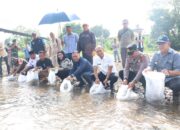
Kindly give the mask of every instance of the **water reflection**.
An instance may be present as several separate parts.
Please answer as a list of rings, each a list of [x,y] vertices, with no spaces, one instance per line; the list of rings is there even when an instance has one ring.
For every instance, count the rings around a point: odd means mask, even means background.
[[[153,105],[146,103],[142,98],[136,101],[122,102],[118,101],[110,94],[100,95],[96,95],[92,96],[85,92],[78,89],[75,90],[71,93],[59,93],[59,87],[39,86],[29,86],[25,84],[20,85],[15,82],[7,82],[4,78],[0,83],[0,130],[20,130],[24,129],[29,130],[61,130],[59,129],[68,130],[90,130],[119,129],[125,129],[129,130],[133,129],[145,129],[150,130],[159,129],[166,130],[179,129],[180,125],[180,116],[178,108],[171,105]]]

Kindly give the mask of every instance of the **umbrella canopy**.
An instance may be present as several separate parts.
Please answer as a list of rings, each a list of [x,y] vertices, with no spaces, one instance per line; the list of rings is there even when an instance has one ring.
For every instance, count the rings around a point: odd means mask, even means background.
[[[79,20],[80,19],[77,15],[73,14],[69,15],[67,13],[63,12],[59,12],[55,13],[50,13],[45,15],[41,20],[39,24],[40,25],[45,24],[49,24],[58,23],[71,21],[75,20]]]

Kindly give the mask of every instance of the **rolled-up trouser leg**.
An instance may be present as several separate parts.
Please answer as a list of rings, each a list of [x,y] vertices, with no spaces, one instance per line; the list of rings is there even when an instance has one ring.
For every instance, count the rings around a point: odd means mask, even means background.
[[[125,66],[126,58],[127,52],[127,48],[121,48],[121,56],[123,69]]]

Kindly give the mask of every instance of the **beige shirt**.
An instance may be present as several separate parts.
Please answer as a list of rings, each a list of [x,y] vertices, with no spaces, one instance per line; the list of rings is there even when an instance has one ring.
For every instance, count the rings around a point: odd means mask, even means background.
[[[134,41],[134,34],[132,30],[128,29],[123,29],[119,31],[118,34],[118,38],[120,42],[120,46],[121,48],[125,48]]]
[[[0,43],[0,56],[3,57],[7,56],[7,52],[5,50],[4,45],[1,41]]]

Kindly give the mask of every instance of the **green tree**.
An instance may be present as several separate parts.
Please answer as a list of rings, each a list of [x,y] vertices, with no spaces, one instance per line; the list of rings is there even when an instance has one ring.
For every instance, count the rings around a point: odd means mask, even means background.
[[[108,29],[103,28],[103,26],[99,25],[97,25],[93,27],[92,26],[91,30],[95,35],[97,38],[102,38],[100,37],[107,38],[110,36],[110,33]]]

